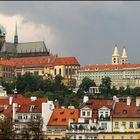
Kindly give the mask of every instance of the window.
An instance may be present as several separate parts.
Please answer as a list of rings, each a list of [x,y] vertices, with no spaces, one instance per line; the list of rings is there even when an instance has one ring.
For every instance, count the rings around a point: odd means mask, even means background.
[[[34,71],[34,75],[39,75],[39,72],[38,71]]]
[[[85,112],[82,112],[82,116],[85,116]]]
[[[82,140],[82,136],[79,136],[79,140]]]
[[[121,136],[121,140],[124,140],[124,136]]]
[[[105,136],[103,136],[103,140],[105,140]]]
[[[115,122],[115,128],[118,128],[118,124],[119,126],[118,122]]]
[[[112,138],[112,140],[114,140],[115,139],[113,135]]]
[[[123,114],[127,114],[127,110],[123,110]]]
[[[137,122],[137,128],[140,128],[140,122]]]
[[[59,74],[61,75],[61,67],[59,70]]]
[[[54,73],[56,76],[57,73],[56,72],[56,68]]]
[[[101,127],[105,129],[107,129],[107,123],[101,123]]]
[[[19,114],[18,119],[22,119],[22,116],[20,115]]]
[[[130,122],[130,128],[133,128],[133,122]]]
[[[88,116],[90,116],[90,112],[88,110],[87,115]]]
[[[105,112],[105,117],[108,117],[108,112]]]
[[[130,136],[130,140],[133,140],[133,136]]]
[[[122,127],[123,125],[125,129],[126,127],[126,122],[122,122]]]

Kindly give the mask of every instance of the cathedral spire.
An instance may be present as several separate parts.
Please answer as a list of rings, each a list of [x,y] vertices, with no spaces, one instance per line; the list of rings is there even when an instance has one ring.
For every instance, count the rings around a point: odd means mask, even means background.
[[[18,37],[17,28],[17,24],[16,22],[15,29],[14,42],[15,46],[19,45],[18,44]]]
[[[118,47],[117,49],[117,44],[115,44],[114,52],[112,56],[119,56]]]

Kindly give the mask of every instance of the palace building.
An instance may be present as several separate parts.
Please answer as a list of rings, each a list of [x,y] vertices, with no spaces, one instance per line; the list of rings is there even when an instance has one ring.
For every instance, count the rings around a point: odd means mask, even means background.
[[[106,77],[110,77],[112,81],[112,86],[116,86],[118,88],[122,86],[126,88],[128,84],[131,88],[138,87],[140,86],[140,64],[133,64],[129,63],[127,53],[125,47],[124,47],[122,51],[122,55],[120,57],[118,50],[117,45],[115,45],[114,51],[112,55],[112,64],[98,64],[82,66],[79,71],[78,74],[73,76],[73,78],[77,80],[77,86],[79,86],[82,81],[83,78],[85,77],[89,77],[89,78],[94,80],[97,86],[99,86],[101,83],[102,78]]]

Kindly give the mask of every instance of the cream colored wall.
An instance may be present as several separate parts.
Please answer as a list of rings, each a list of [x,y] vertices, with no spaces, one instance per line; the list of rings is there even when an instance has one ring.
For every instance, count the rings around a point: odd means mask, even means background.
[[[43,73],[41,72],[44,72],[44,68],[43,67],[37,68],[33,67],[35,68],[27,68],[17,69],[15,70],[15,74],[17,77],[17,73],[20,72],[21,74],[22,75],[26,73],[27,72],[33,73],[33,75],[35,71],[38,71],[39,75],[42,75],[43,77]]]
[[[65,69],[64,65],[56,65],[55,67],[54,65],[54,70],[53,77],[55,77],[57,75],[59,74],[59,69],[61,69],[61,76],[64,77],[65,75]],[[56,75],[55,74],[55,68],[56,70]]]
[[[122,122],[126,122],[126,129],[125,127],[124,132],[140,132],[140,128],[137,128],[137,122],[140,122],[140,118],[113,118],[113,132],[117,132],[121,131],[121,128]],[[115,122],[118,122],[119,123],[119,127],[117,128],[115,128]],[[133,122],[133,128],[128,127],[130,126],[130,122]]]

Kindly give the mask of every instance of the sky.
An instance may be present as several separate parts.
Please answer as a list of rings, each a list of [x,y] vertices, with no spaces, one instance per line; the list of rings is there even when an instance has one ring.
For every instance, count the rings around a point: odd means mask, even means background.
[[[123,47],[125,47],[128,55],[129,63],[140,63],[140,15],[139,17],[140,9],[140,1],[75,1],[18,1],[0,1],[0,24],[5,27],[6,31],[6,42],[13,42],[14,35],[15,29],[15,25],[17,22],[18,30],[19,42],[23,42],[44,41],[48,49],[50,49],[53,54],[57,54],[60,56],[75,56],[78,60],[81,66],[91,64],[110,64],[113,51],[116,43],[121,56]]]

